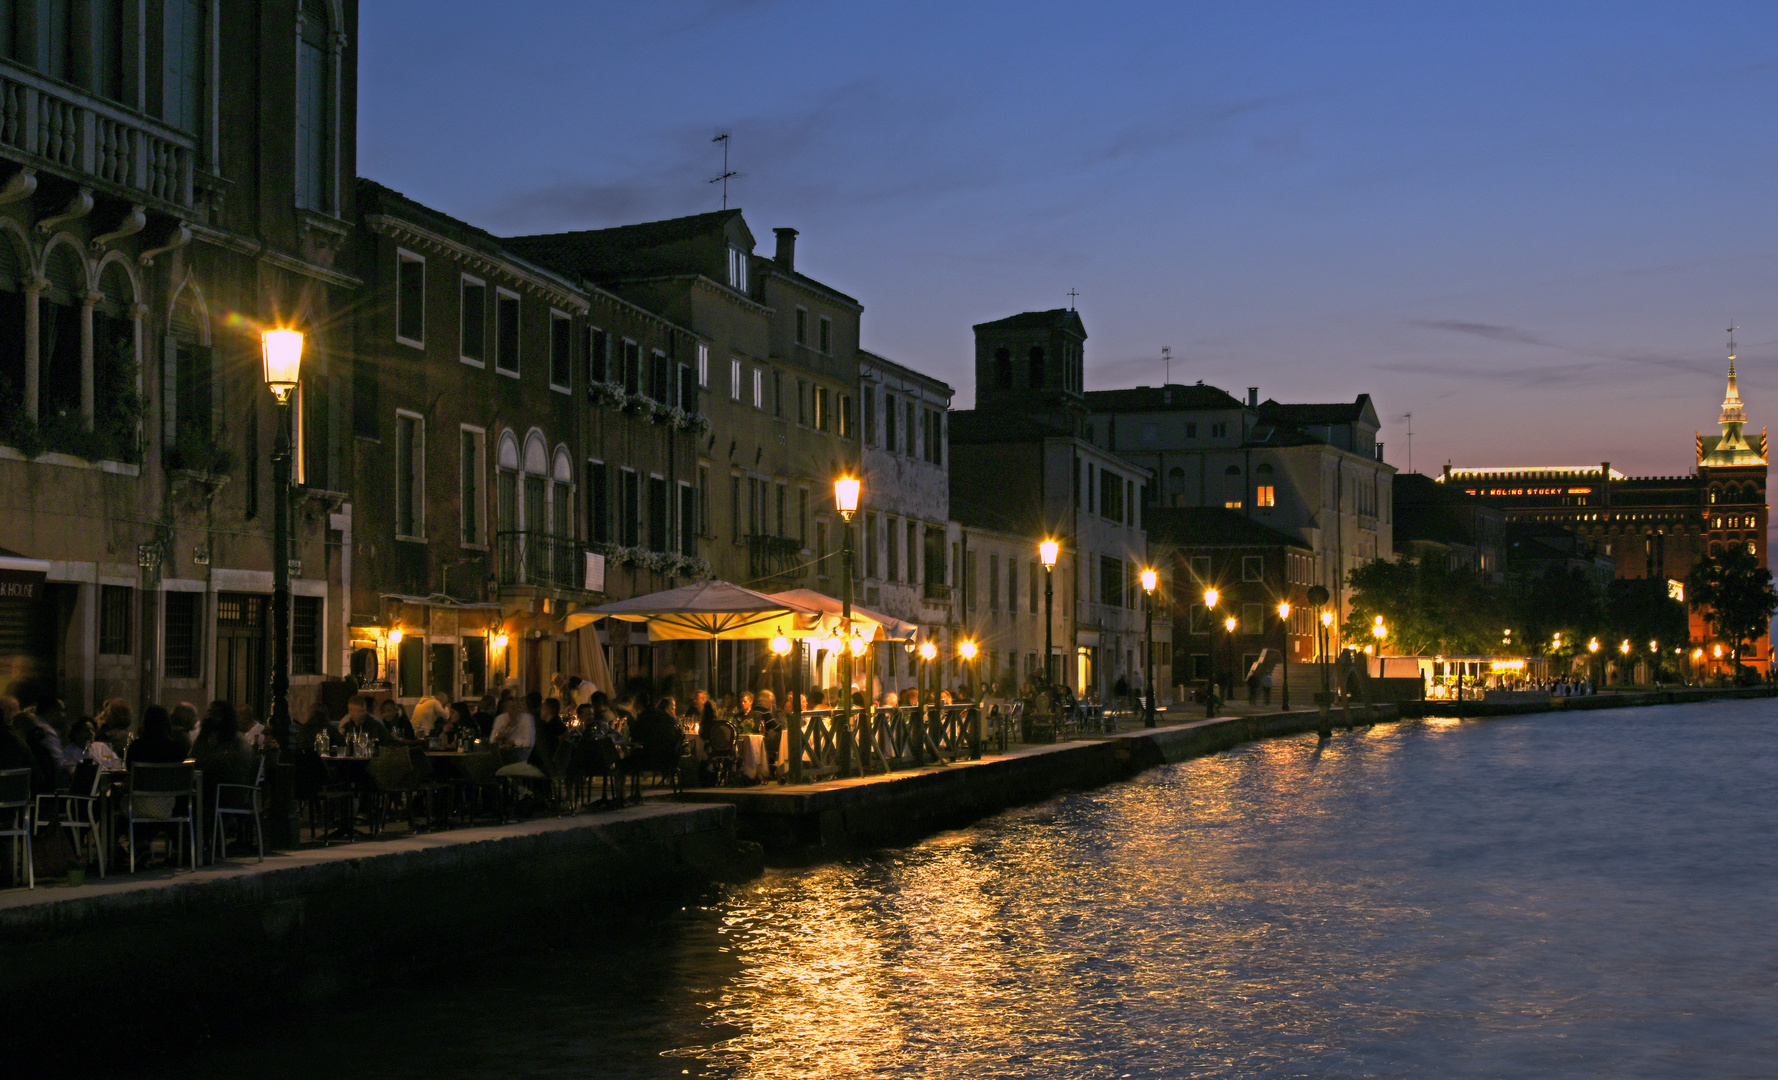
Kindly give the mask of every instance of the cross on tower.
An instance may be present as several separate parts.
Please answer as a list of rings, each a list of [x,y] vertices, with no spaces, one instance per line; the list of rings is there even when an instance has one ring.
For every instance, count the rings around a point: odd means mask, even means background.
[[[1077,290],[1071,288],[1068,294],[1071,299],[1070,309],[1075,310],[1075,301],[1079,294]]]

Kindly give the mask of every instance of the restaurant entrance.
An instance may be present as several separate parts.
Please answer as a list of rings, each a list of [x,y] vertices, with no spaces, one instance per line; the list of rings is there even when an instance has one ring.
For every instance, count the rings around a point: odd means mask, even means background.
[[[266,703],[269,692],[269,670],[266,663],[268,653],[267,640],[269,597],[257,594],[219,593],[218,600],[215,664],[215,692],[218,698],[236,705],[250,707],[258,719],[267,718]]]

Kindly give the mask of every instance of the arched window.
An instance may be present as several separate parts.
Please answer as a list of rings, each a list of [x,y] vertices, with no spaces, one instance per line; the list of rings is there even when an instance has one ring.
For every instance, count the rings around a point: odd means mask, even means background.
[[[25,295],[22,282],[28,277],[24,244],[9,230],[0,230],[0,416],[24,413],[24,393],[26,382],[25,330]]]
[[[45,259],[44,276],[48,284],[39,297],[39,383],[38,413],[40,425],[70,424],[84,426],[81,414],[84,359],[81,340],[82,306],[87,288],[87,270],[72,241],[60,237],[52,240]]]
[[[549,455],[544,440],[539,432],[532,430],[525,443],[523,487],[521,494],[521,511],[524,531],[543,534],[547,527],[547,496],[546,487],[550,473]]]
[[[498,446],[496,464],[497,530],[502,533],[510,533],[518,528],[519,515],[518,498],[518,474],[520,462],[517,440],[509,429],[502,433]]]
[[[1043,388],[1046,378],[1044,349],[1040,346],[1033,346],[1028,353],[1029,365],[1029,382],[1031,388]]]
[[[1001,347],[995,351],[995,380],[998,386],[1009,390],[1013,384],[1012,368],[1009,348]]]
[[[1185,475],[1183,468],[1175,466],[1168,471],[1168,480],[1176,482],[1183,482]]]
[[[1274,467],[1268,463],[1262,463],[1257,468],[1257,473],[1264,476],[1270,476],[1274,474]]]
[[[569,452],[565,446],[559,446],[555,454],[552,476],[551,507],[551,534],[558,537],[572,537],[574,533],[572,511],[572,467]]]
[[[99,290],[100,298],[93,310],[93,372],[94,406],[93,428],[104,453],[110,460],[139,461],[138,425],[142,411],[135,311],[137,293],[135,284],[121,259],[109,260],[100,271]]]

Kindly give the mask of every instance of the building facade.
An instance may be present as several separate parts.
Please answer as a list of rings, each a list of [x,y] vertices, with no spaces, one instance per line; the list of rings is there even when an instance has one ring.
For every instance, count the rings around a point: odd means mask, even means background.
[[[1629,477],[1609,465],[1535,468],[1448,467],[1439,480],[1501,509],[1509,523],[1536,523],[1563,528],[1610,562],[1618,579],[1666,579],[1673,595],[1683,594],[1681,584],[1697,561],[1735,545],[1756,554],[1760,567],[1767,567],[1767,435],[1749,436],[1745,430],[1745,407],[1739,396],[1733,343],[1731,339],[1726,393],[1718,417],[1719,433],[1694,437],[1694,470],[1686,475]],[[1702,613],[1691,613],[1692,641],[1709,642],[1712,636]],[[1770,662],[1769,637],[1762,637],[1744,659],[1757,665]]]
[[[27,694],[56,694],[80,712],[116,695],[131,702],[230,699],[265,714],[270,641],[272,463],[278,413],[262,378],[259,330],[292,325],[309,333],[294,415],[292,703],[299,710],[318,695],[322,679],[344,673],[348,643],[341,535],[350,531],[353,507],[341,481],[351,435],[341,418],[350,394],[349,343],[336,331],[358,283],[339,257],[354,214],[357,4],[351,0],[169,0],[163,3],[8,4],[0,36],[0,286],[0,608],[0,681]]]

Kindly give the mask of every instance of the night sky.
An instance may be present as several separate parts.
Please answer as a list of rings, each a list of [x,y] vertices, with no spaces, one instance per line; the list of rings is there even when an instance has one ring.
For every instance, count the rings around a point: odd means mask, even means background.
[[[1612,463],[1628,473],[1688,473],[1694,429],[1711,429],[1722,397],[1726,327],[1736,319],[1750,427],[1778,426],[1778,184],[1778,4],[1296,4],[624,3],[377,0],[362,5],[360,172],[498,234],[601,227],[719,209],[717,129],[733,132],[731,205],[743,208],[766,255],[774,225],[800,228],[798,268],[864,301],[864,347],[949,380],[969,406],[973,323],[1078,300],[1088,332],[1088,388],[1159,383],[1161,346],[1173,347],[1173,378],[1293,400],[1375,398],[1391,463],[1408,468],[1405,413],[1413,413],[1413,467]]]

